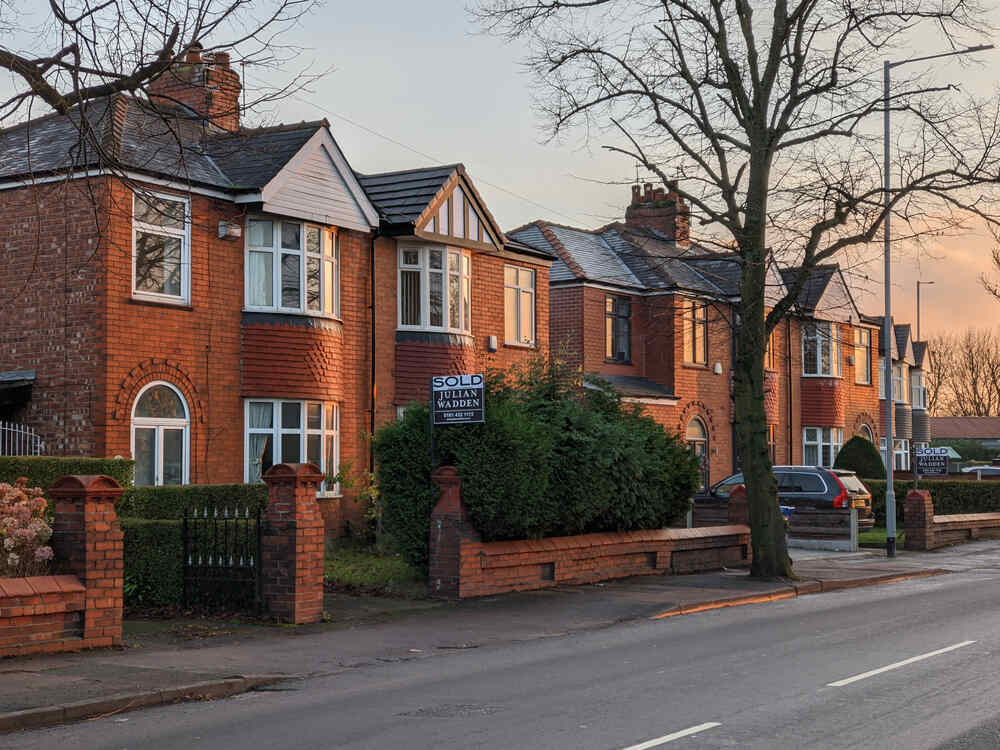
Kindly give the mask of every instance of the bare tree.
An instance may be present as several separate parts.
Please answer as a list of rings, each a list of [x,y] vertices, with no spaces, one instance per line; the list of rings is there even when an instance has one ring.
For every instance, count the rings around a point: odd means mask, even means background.
[[[990,329],[970,329],[959,335],[942,335],[934,338],[930,345],[932,359],[930,375],[933,382],[929,386],[929,407],[932,413],[939,415],[988,416],[1000,415],[1000,333]]]
[[[850,264],[879,234],[887,215],[882,203],[881,64],[885,56],[908,56],[914,33],[930,25],[945,50],[983,38],[986,12],[975,0],[586,0],[480,0],[473,12],[489,32],[527,41],[531,53],[526,63],[540,84],[537,104],[552,137],[564,136],[575,125],[604,140],[605,147],[645,166],[690,203],[703,240],[736,252],[742,270],[734,389],[737,441],[741,445],[750,511],[755,576],[791,575],[767,443],[762,362],[768,334],[790,310],[814,266],[843,258]],[[889,104],[896,120],[890,210],[900,240],[957,230],[970,215],[994,220],[996,203],[992,188],[1000,173],[997,101],[977,101],[932,82],[928,69],[917,66],[896,80]],[[782,298],[770,305],[764,296],[768,269],[775,264],[802,268]]]

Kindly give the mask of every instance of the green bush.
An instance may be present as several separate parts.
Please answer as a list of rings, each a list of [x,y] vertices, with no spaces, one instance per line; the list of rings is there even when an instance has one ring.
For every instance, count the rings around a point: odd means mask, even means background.
[[[593,532],[661,528],[686,513],[698,481],[698,465],[685,446],[656,423],[595,382],[589,389],[556,366],[535,363],[517,372],[488,374],[485,424],[436,428],[435,447],[439,465],[455,464],[462,480],[462,498],[470,519],[485,541],[537,538]],[[426,568],[430,515],[439,493],[429,480],[428,407],[413,404],[400,422],[383,426],[375,440],[383,527],[397,549],[413,564]]]
[[[68,474],[87,475],[106,475],[113,478],[124,487],[130,487],[133,482],[134,461],[127,459],[109,459],[82,457],[18,456],[9,457],[0,456],[0,482],[13,483],[18,477],[26,477],[30,487],[40,487],[46,491],[61,477]]]
[[[879,451],[869,440],[860,436],[854,436],[843,445],[834,462],[834,468],[852,470],[856,472],[859,477],[869,477],[877,479],[886,479],[886,471]]]
[[[919,481],[918,488],[929,491],[932,497],[936,515],[944,515],[966,513],[1000,512],[1000,480],[986,480],[982,481],[966,480],[941,480],[928,479]],[[886,481],[863,479],[864,483],[872,493],[872,510],[878,526],[884,526],[886,518],[885,507],[885,499]],[[901,527],[904,519],[904,506],[906,494],[913,488],[913,481],[900,480],[894,482],[897,525]]]
[[[123,532],[124,568],[124,595],[126,606],[172,606],[181,604],[183,583],[182,560],[182,522],[175,520],[159,520],[124,518],[120,521]]]
[[[153,519],[181,519],[185,508],[203,510],[227,507],[231,510],[249,508],[251,513],[266,506],[268,497],[266,484],[221,484],[217,485],[194,485],[142,486],[129,488],[123,495],[117,509],[120,516]]]

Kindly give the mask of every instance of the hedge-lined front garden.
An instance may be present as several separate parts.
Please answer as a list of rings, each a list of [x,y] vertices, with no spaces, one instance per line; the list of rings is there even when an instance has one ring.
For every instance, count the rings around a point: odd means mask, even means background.
[[[474,526],[485,541],[539,538],[595,532],[663,528],[686,513],[699,479],[698,463],[683,443],[607,388],[595,383],[581,389],[582,382],[558,367],[538,362],[516,372],[487,376],[486,424],[440,427],[435,430],[437,463],[456,465],[462,480],[462,499]],[[410,405],[401,421],[384,426],[376,436],[377,474],[384,529],[392,544],[414,565],[426,569],[430,515],[439,493],[430,480],[428,413],[426,405]]]
[[[132,487],[125,492],[117,509],[120,516],[153,519],[182,519],[186,507],[192,511],[228,507],[231,511],[237,507],[242,511],[248,508],[251,514],[267,506],[268,494],[267,486],[263,484],[220,484],[216,485],[184,485]]]
[[[1000,512],[1000,481],[957,481],[926,479],[918,481],[918,489],[930,491],[936,515],[971,513]],[[862,479],[872,495],[872,508],[877,526],[885,526],[886,519],[885,504],[885,493],[887,484],[886,480]],[[913,487],[913,481],[894,481],[897,525],[901,528],[904,520],[904,507],[906,495]]]
[[[28,486],[42,488],[46,493],[56,480],[65,475],[106,475],[112,477],[124,488],[131,487],[133,483],[134,461],[130,459],[111,459],[80,457],[22,456],[5,457],[0,457],[0,482],[13,484],[16,479],[23,477],[28,478]]]

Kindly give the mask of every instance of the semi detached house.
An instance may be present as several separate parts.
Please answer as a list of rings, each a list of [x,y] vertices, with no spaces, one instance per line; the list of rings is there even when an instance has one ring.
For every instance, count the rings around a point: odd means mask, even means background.
[[[0,204],[5,218],[0,254],[0,297],[5,305],[0,322],[0,420],[29,424],[41,435],[48,455],[132,456],[138,484],[256,482],[272,463],[312,461],[330,475],[346,464],[361,472],[369,468],[368,433],[412,401],[427,401],[430,376],[503,367],[547,351],[549,253],[505,237],[461,164],[382,174],[356,174],[323,121],[250,129],[239,124],[240,81],[226,55],[193,53],[151,85],[149,99],[118,95],[92,102],[71,116],[34,119],[0,134]],[[362,518],[364,510],[331,483],[321,492],[321,504],[331,535]]]

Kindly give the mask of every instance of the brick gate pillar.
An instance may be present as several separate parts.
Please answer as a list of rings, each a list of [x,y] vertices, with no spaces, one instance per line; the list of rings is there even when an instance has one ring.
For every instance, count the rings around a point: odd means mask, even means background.
[[[77,576],[86,589],[83,637],[88,647],[119,645],[122,639],[123,577],[123,536],[114,506],[124,491],[113,478],[105,476],[68,475],[58,479],[48,492],[54,504],[53,534],[51,540],[57,566]]]
[[[749,513],[747,493],[745,485],[739,484],[734,487],[730,492],[728,503],[728,523],[731,525],[749,525]]]
[[[298,624],[317,622],[323,617],[323,580],[325,525],[317,500],[317,491],[325,476],[314,464],[279,464],[270,468],[262,477],[269,488],[269,498],[264,520],[265,527],[262,535],[261,586],[266,611],[282,621]]]
[[[432,512],[429,542],[429,582],[432,597],[458,599],[460,591],[461,544],[463,539],[480,540],[479,536],[468,519],[467,513],[461,500],[461,481],[456,468],[452,466],[443,466],[433,472],[432,479],[441,491],[440,498]]]
[[[904,503],[904,550],[929,550],[935,547],[933,522],[934,518],[934,509],[931,494],[924,490],[910,490],[906,496]]]

